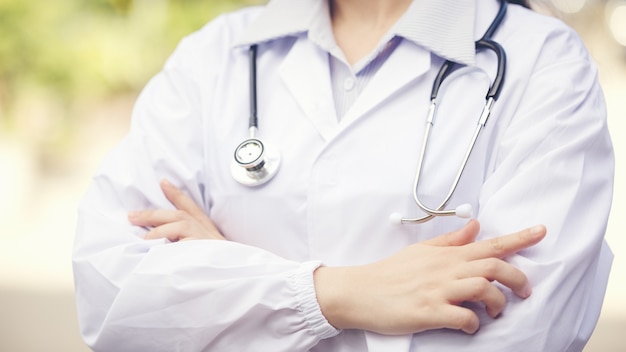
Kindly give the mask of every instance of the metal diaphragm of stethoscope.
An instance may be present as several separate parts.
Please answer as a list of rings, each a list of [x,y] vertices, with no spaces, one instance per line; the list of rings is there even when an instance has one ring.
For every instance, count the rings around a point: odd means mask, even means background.
[[[391,214],[390,219],[392,223],[403,224],[422,223],[428,221],[437,216],[456,216],[464,218],[472,217],[472,207],[468,204],[463,204],[454,209],[445,209],[458,185],[469,158],[478,138],[490,115],[494,103],[498,98],[504,82],[506,66],[506,53],[502,46],[491,39],[493,35],[502,22],[506,14],[507,6],[507,0],[500,0],[500,7],[496,16],[482,38],[475,42],[476,51],[487,49],[492,51],[496,54],[498,62],[496,76],[492,83],[486,96],[486,102],[460,166],[448,193],[438,207],[432,208],[424,204],[418,196],[418,188],[431,130],[434,125],[437,109],[437,97],[443,82],[455,69],[456,63],[447,60],[442,66],[435,79],[431,93],[431,104],[428,112],[425,131],[414,180],[412,193],[415,203],[426,215],[419,218],[405,218],[398,213]],[[250,48],[250,119],[249,124],[250,138],[244,141],[236,148],[231,166],[231,172],[234,179],[245,186],[256,186],[264,184],[272,178],[276,173],[280,164],[280,158],[278,152],[270,145],[256,138],[258,127],[256,95],[256,60],[257,46],[253,44]]]

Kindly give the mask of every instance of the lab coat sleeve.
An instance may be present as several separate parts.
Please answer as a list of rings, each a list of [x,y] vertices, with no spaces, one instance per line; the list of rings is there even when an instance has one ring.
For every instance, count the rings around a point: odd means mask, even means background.
[[[307,351],[323,339],[339,333],[323,317],[315,296],[312,273],[321,263],[313,261],[301,263],[287,260],[261,249],[228,241],[199,240],[170,243],[163,240],[143,240],[142,235],[147,230],[131,226],[127,219],[127,211],[154,208],[172,208],[158,188],[159,179],[167,178],[185,190],[199,204],[205,204],[204,193],[200,108],[200,95],[209,93],[200,90],[194,80],[181,70],[188,50],[183,42],[168,62],[163,71],[150,82],[139,98],[134,111],[130,133],[106,158],[80,205],[73,260],[79,318],[83,338],[94,351],[261,351]]]
[[[548,37],[544,49],[553,59],[539,59],[512,120],[501,140],[496,159],[495,171],[483,188],[481,194],[480,214],[486,237],[507,233],[538,223],[546,224],[548,233],[544,241],[512,258],[511,262],[527,274],[534,288],[534,292],[530,299],[517,303],[517,298],[511,298],[514,303],[504,313],[503,325],[515,346],[512,350],[537,351],[580,351],[589,337],[598,318],[608,275],[606,265],[612,261],[612,255],[602,248],[613,195],[614,156],[606,122],[606,109],[595,66],[578,37],[569,30]],[[598,272],[598,264],[604,268]]]
[[[502,129],[496,148],[491,171],[479,195],[481,237],[486,238],[511,233],[536,224],[546,224],[547,237],[535,246],[507,259],[526,273],[533,287],[533,294],[524,301],[504,289],[509,302],[499,319],[491,319],[483,315],[484,308],[475,307],[481,315],[481,328],[474,337],[452,334],[445,339],[451,350],[512,351],[580,351],[596,323],[605,287],[604,277],[596,272],[612,198],[614,164],[612,148],[607,128],[604,99],[597,80],[597,71],[577,37],[567,30],[549,35],[537,62],[527,63],[534,66],[528,79],[510,75],[509,87],[526,86],[520,98],[514,99],[516,92],[509,91],[500,104],[506,104],[499,113],[513,118],[497,127]],[[435,346],[435,337],[443,332],[430,332],[432,339],[424,343]]]

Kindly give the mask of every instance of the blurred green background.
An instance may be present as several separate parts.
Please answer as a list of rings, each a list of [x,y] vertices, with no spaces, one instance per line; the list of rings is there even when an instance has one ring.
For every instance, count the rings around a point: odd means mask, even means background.
[[[261,0],[0,0],[0,352],[58,351],[87,351],[78,334],[71,269],[71,252],[77,204],[102,158],[123,136],[127,130],[132,106],[139,92],[151,77],[158,72],[181,38],[199,28],[219,14],[241,7],[266,3]],[[625,170],[626,133],[626,0],[537,0],[532,2],[536,10],[563,19],[578,31],[598,64],[609,111],[609,123],[616,151],[616,177],[615,198],[606,237],[616,256],[599,325],[585,352],[610,352],[625,351],[626,341],[626,235],[626,224],[620,216],[626,209]]]
[[[27,137],[47,154],[43,158],[54,158],[73,146],[72,140],[76,135],[76,119],[89,118],[82,113],[87,105],[97,104],[113,97],[136,93],[161,66],[181,37],[199,28],[216,15],[247,5],[260,4],[259,0],[72,0],[37,1],[33,0],[0,0],[0,129],[4,132]]]

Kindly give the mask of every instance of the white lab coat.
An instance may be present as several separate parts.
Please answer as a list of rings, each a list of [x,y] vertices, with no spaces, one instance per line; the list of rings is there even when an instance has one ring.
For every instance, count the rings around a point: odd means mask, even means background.
[[[538,245],[508,259],[528,275],[535,293],[524,301],[504,290],[509,301],[501,317],[492,320],[477,307],[482,326],[475,336],[445,329],[406,336],[389,337],[361,331],[337,331],[325,320],[316,301],[311,272],[320,265],[357,265],[381,259],[408,245],[459,228],[466,220],[442,217],[421,225],[393,225],[387,220],[394,211],[413,217],[421,214],[411,199],[411,188],[423,132],[432,81],[443,60],[421,47],[403,40],[346,115],[338,123],[332,99],[327,55],[303,36],[261,44],[259,51],[259,137],[278,146],[283,160],[277,176],[263,187],[247,188],[233,181],[229,169],[234,149],[247,135],[248,99],[247,48],[232,47],[233,40],[261,10],[253,9],[223,16],[182,42],[163,69],[147,86],[136,103],[130,133],[104,161],[81,204],[73,259],[81,332],[86,342],[96,351],[548,351],[581,350],[598,317],[611,259],[610,252],[603,252],[603,269],[596,273],[612,196],[613,156],[605,118],[605,108],[595,67],[577,36],[557,21],[513,7],[495,38],[505,47],[509,60],[505,87],[450,204],[471,203],[481,224],[481,238],[507,234],[538,223],[547,225],[548,237]],[[426,203],[435,207],[447,192],[484,102],[487,76],[475,70],[456,79],[445,93],[429,150],[419,194]],[[200,204],[230,241],[143,241],[144,229],[133,227],[127,221],[127,211],[150,208],[172,208],[157,186],[162,177],[173,181]],[[484,31],[496,11],[497,3],[479,2],[477,36]],[[483,52],[476,57],[477,67],[493,76],[494,58]]]

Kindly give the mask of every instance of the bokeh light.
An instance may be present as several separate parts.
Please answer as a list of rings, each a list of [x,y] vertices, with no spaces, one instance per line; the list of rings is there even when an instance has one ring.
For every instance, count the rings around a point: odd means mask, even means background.
[[[582,10],[585,5],[586,1],[584,0],[553,0],[552,2],[557,9],[563,13],[572,14],[576,13]]]
[[[626,46],[626,1],[612,1],[607,4],[606,8],[607,20],[611,33],[616,41],[623,46]]]

